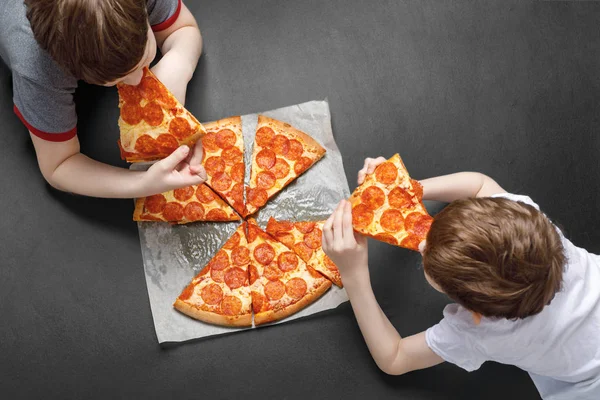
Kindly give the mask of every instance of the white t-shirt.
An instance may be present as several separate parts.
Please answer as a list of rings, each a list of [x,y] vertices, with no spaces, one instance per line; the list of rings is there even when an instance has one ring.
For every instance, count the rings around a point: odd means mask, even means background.
[[[519,320],[496,319],[482,318],[480,325],[475,325],[470,312],[460,305],[452,304],[445,307],[442,322],[426,330],[426,340],[429,347],[443,359],[468,371],[476,370],[487,360],[516,366],[528,372],[541,395],[545,399],[600,400],[600,257],[574,245],[561,234],[561,239],[568,259],[563,276],[563,288],[539,314]],[[494,196],[525,203],[540,209],[529,197],[505,193]]]

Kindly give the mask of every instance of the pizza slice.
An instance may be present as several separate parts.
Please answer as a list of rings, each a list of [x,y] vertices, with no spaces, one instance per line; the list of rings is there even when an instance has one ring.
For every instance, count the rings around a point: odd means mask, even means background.
[[[372,174],[368,175],[362,185],[357,188],[351,196],[353,226],[356,231],[379,240],[395,245],[418,251],[418,244],[425,239],[432,223],[433,219],[428,213],[422,202],[423,191],[421,185],[418,181],[411,179],[399,155],[395,153],[393,157],[378,166]]]
[[[157,78],[148,68],[144,68],[143,77],[139,84],[135,86],[118,83],[120,116],[118,122],[120,130],[120,137],[119,144],[122,158],[129,162],[150,161],[165,158],[182,144],[193,146],[197,140],[205,134],[205,130],[193,115],[187,110],[183,106]]]
[[[325,253],[322,248],[322,231],[325,221],[306,222],[278,221],[271,217],[267,223],[266,232],[295,252],[297,255],[311,267],[322,274],[339,287],[343,287],[339,270],[335,264]]]
[[[239,215],[205,184],[190,186],[147,197],[136,199],[135,208],[133,216],[133,221],[164,221],[182,224],[198,221],[233,221],[240,220]]]
[[[254,219],[249,219],[247,226],[247,238],[250,257],[249,272],[249,279],[255,326],[283,319],[299,311],[314,302],[331,287],[331,282],[305,263],[302,259],[284,245],[276,240],[259,228]]]
[[[193,318],[206,322],[218,325],[243,327],[252,325],[252,314],[250,289],[248,283],[248,267],[250,259],[245,234],[245,223],[243,223],[209,262],[182,292],[175,302],[174,307],[181,312]]]
[[[245,174],[244,155],[244,142],[242,132],[242,123],[240,115],[205,124],[205,128],[208,133],[203,137],[202,142],[204,151],[203,162],[208,178],[206,183],[235,209],[241,215],[245,215],[244,194],[244,178]]]
[[[244,216],[253,214],[271,198],[324,156],[326,151],[320,144],[307,134],[294,128],[289,124],[259,114],[252,158],[250,183],[246,190],[246,203],[247,211]]]

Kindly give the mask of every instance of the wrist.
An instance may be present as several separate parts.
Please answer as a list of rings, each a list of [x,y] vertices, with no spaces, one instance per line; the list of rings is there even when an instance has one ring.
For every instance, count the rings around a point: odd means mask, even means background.
[[[352,272],[341,273],[342,281],[344,286],[347,290],[351,290],[362,287],[365,285],[370,286],[370,276],[367,264],[362,268],[355,268]]]

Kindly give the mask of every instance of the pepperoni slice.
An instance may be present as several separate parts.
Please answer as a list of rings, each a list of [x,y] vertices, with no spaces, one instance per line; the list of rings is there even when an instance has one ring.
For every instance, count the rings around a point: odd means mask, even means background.
[[[211,209],[206,215],[206,219],[209,221],[227,221],[230,219],[229,218],[226,212],[220,209]]]
[[[306,281],[298,277],[296,277],[291,279],[286,283],[285,288],[287,294],[292,298],[297,300],[301,298],[305,295],[307,290],[307,286]]]
[[[143,118],[149,125],[153,126],[157,126],[161,124],[164,118],[164,114],[162,108],[155,102],[151,102],[146,104],[143,108]]]
[[[224,280],[228,287],[233,290],[240,287],[244,285],[247,279],[247,275],[245,271],[238,267],[232,267],[225,270],[224,276]]]
[[[236,141],[236,134],[232,130],[228,129],[223,129],[217,132],[216,141],[217,146],[223,149],[227,149],[235,145]]]
[[[338,270],[338,269],[334,262],[326,255],[324,255],[323,262],[327,269],[330,270],[334,271]]]
[[[184,202],[190,199],[194,194],[194,188],[191,186],[187,186],[189,187],[179,188],[174,190],[173,194],[175,198],[176,199],[180,201]]]
[[[207,151],[214,152],[219,150],[219,148],[216,142],[216,133],[214,132],[208,132],[202,139],[203,148],[205,149],[205,154]]]
[[[288,176],[290,171],[290,167],[288,163],[284,160],[281,158],[277,158],[275,164],[271,170],[274,174],[277,179],[281,179],[286,177]]]
[[[279,232],[274,234],[276,239],[285,245],[290,248],[293,248],[295,241],[294,237],[291,233],[285,232]]]
[[[273,248],[270,244],[266,243],[260,243],[254,250],[254,257],[260,264],[267,265],[271,263],[275,256],[275,252]]]
[[[314,249],[321,247],[322,233],[321,229],[315,227],[311,232],[307,233],[304,237],[304,242],[309,248]]]
[[[294,224],[290,221],[278,221],[272,218],[268,221],[267,228],[267,232],[271,234],[275,234],[281,232],[287,232],[291,231],[294,227]]]
[[[297,268],[298,264],[298,257],[295,253],[287,251],[289,252],[284,252],[279,255],[277,261],[280,270],[284,272],[292,271]]]
[[[213,258],[209,263],[211,269],[216,270],[222,270],[228,267],[230,263],[228,254],[223,250],[219,250]]]
[[[236,231],[227,241],[223,246],[224,249],[232,250],[237,247],[238,247],[241,239],[241,235]]]
[[[166,198],[161,194],[157,194],[148,197],[145,199],[144,206],[147,211],[151,213],[157,214],[162,212],[164,208],[167,203]]]
[[[258,188],[267,190],[273,187],[274,186],[276,182],[276,178],[274,174],[269,171],[263,171],[259,172],[256,179],[257,185]]]
[[[125,103],[121,108],[121,117],[123,121],[130,125],[136,125],[140,123],[144,114],[140,105],[136,103]]]
[[[413,179],[409,179],[411,183],[416,196],[419,201],[422,201],[423,197],[423,187],[419,181]]]
[[[268,198],[268,194],[265,189],[255,188],[248,188],[246,193],[247,197],[247,201],[253,206],[257,208],[262,206],[267,203]]]
[[[294,170],[297,175],[301,174],[305,171],[313,164],[312,160],[306,157],[300,157],[296,162],[294,166]]]
[[[236,183],[228,194],[227,196],[236,202],[243,205],[243,192],[244,188],[242,183]]]
[[[306,234],[312,231],[315,227],[315,222],[295,222],[294,225],[298,231],[299,231],[304,234]]]
[[[304,152],[304,148],[302,144],[297,140],[296,139],[292,139],[290,140],[289,141],[289,150],[286,156],[288,159],[293,161],[297,160],[301,157]]]
[[[122,85],[118,85],[118,91],[119,95],[123,100],[124,102],[134,104],[139,104],[142,98],[140,91],[134,86],[124,84]]]
[[[245,265],[249,262],[250,258],[249,259],[250,254],[248,248],[244,246],[237,246],[232,252],[231,258],[234,265]]]
[[[242,308],[242,304],[241,300],[237,297],[233,296],[225,296],[221,303],[221,313],[224,315],[234,316],[240,314]]]
[[[398,243],[397,239],[393,236],[387,233],[379,233],[374,236],[374,238],[380,241],[388,243],[393,245],[397,245]]]
[[[267,298],[272,301],[281,299],[286,291],[286,286],[279,280],[274,281],[269,281],[264,287],[264,291]]]
[[[370,186],[365,189],[361,194],[361,199],[362,203],[366,205],[370,210],[375,210],[381,207],[385,202],[385,195],[384,191],[380,188],[376,186]]]
[[[141,81],[138,87],[140,90],[143,98],[149,101],[155,100],[157,98],[161,96],[162,88],[160,84],[157,80],[150,76],[145,76]]]
[[[223,293],[221,287],[215,283],[212,283],[202,288],[201,292],[201,296],[205,303],[211,305],[215,305],[220,303],[223,297]]]
[[[289,141],[285,136],[281,135],[277,135],[273,138],[273,142],[271,147],[274,152],[278,155],[286,156],[288,154],[290,146]]]
[[[276,161],[276,153],[266,147],[256,154],[256,161],[257,165],[263,169],[271,169],[275,165]]]
[[[172,153],[174,151],[179,147],[179,143],[176,138],[172,135],[168,134],[162,134],[157,137],[156,141],[160,149],[161,153],[168,154]]]
[[[401,209],[410,206],[413,202],[412,197],[407,191],[400,187],[396,187],[390,191],[388,197],[388,201],[391,207]]]
[[[255,291],[252,291],[251,294],[253,311],[255,314],[261,312],[263,306],[266,302],[265,296]]]
[[[419,251],[418,247],[422,239],[416,236],[412,235],[409,235],[403,239],[400,243],[400,246],[407,248],[412,250]]]
[[[378,166],[375,171],[375,174],[377,181],[383,184],[390,184],[395,182],[398,174],[398,169],[393,163],[389,162],[385,162]]]
[[[230,177],[224,171],[213,176],[211,180],[211,184],[213,188],[217,191],[222,192],[226,191],[231,185],[232,181]]]
[[[214,282],[223,283],[224,281],[224,270],[219,270],[211,269],[210,275]]]
[[[186,219],[190,221],[196,221],[201,220],[204,216],[205,212],[203,207],[200,203],[193,201],[186,205],[184,209],[184,214]]]
[[[176,117],[169,123],[169,132],[173,135],[181,140],[185,139],[191,135],[195,132],[192,128],[187,120],[181,117]]]
[[[231,168],[230,173],[231,177],[234,182],[238,182],[243,183],[244,179],[245,171],[245,167],[243,162],[241,162],[236,164]],[[242,197],[243,195],[243,186],[242,188]]]
[[[398,232],[404,228],[404,219],[401,212],[395,209],[390,209],[383,212],[380,218],[380,224],[383,229],[389,232]]]
[[[259,273],[257,267],[251,264],[248,266],[249,276],[249,284],[252,285],[259,277]]]
[[[293,247],[294,251],[298,254],[303,261],[308,262],[313,254],[313,250],[304,243],[302,242],[295,244]]]
[[[135,150],[140,153],[147,155],[153,155],[158,154],[158,145],[155,139],[150,136],[146,134],[142,134],[136,141],[135,146]]]
[[[184,291],[180,294],[179,299],[184,301],[190,298],[194,292],[194,285],[195,284],[191,283],[184,289]]]
[[[423,240],[425,239],[433,221],[433,218],[427,215],[421,215],[421,217],[414,222],[411,229],[414,235]]]
[[[247,235],[247,239],[248,243],[252,243],[257,238],[255,237],[259,236],[259,229],[256,225],[249,223],[248,226]]]
[[[275,135],[274,131],[269,127],[262,127],[256,131],[255,143],[262,147],[270,147],[272,141]]]
[[[204,166],[208,175],[213,177],[218,174],[224,172],[226,166],[225,163],[220,156],[213,156],[205,160]]]
[[[405,225],[407,230],[413,230],[414,226],[420,218],[424,215],[418,212],[413,212],[409,214],[408,214],[405,219]]]
[[[202,203],[206,204],[212,202],[215,198],[215,194],[204,184],[203,184],[199,186],[198,187],[195,194],[197,199]]]
[[[229,148],[224,150],[221,155],[226,165],[232,165],[243,162],[243,154],[241,150],[240,150],[236,147],[231,147]]]
[[[374,217],[373,213],[366,205],[362,204],[357,204],[359,205],[354,206],[352,210],[352,223],[355,228],[364,228],[370,225]]]
[[[171,221],[179,221],[183,219],[184,215],[184,208],[181,204],[174,202],[170,202],[166,204],[162,214],[166,220]]]
[[[283,276],[283,272],[279,269],[275,263],[271,263],[264,268],[263,272],[263,276],[269,280],[274,281],[278,280]]]

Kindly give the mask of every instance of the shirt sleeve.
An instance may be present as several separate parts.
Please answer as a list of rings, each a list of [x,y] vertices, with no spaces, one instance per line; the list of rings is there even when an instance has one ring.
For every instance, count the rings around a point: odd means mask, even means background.
[[[437,324],[426,330],[426,341],[431,350],[446,361],[456,365],[470,372],[478,369],[487,359],[478,349],[476,344],[477,338],[472,331],[474,326],[471,315],[468,310],[456,304],[450,304],[444,310],[444,318]]]
[[[510,199],[509,200],[521,202],[532,206],[538,210],[540,210],[540,209],[539,205],[534,202],[533,201],[530,197],[522,195],[518,195],[510,193],[501,193],[493,195],[490,197],[497,198],[499,197],[503,198]]]
[[[168,29],[178,19],[182,5],[182,0],[148,0],[147,5],[148,19],[153,31],[157,32]]]

